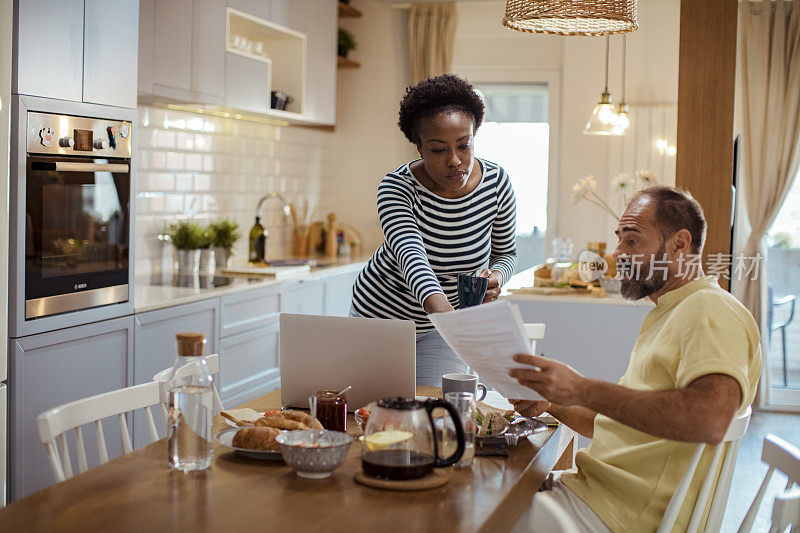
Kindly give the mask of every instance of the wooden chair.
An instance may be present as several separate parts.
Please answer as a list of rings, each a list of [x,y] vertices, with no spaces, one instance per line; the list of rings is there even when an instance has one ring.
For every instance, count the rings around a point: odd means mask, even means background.
[[[153,382],[158,382],[160,385],[159,389],[160,393],[161,401],[160,405],[162,414],[166,423],[167,418],[166,403],[166,392],[161,385],[165,383],[171,370],[171,367],[159,372],[153,376]],[[210,354],[205,357],[208,372],[213,375],[219,374],[219,358],[218,354]],[[217,415],[224,408],[216,387],[215,382],[212,386],[215,410],[214,414]]]
[[[108,453],[101,420],[113,416],[118,416],[124,452],[129,454],[133,449],[125,414],[138,409],[144,409],[152,442],[159,439],[150,407],[160,403],[158,383],[146,383],[141,385],[109,392],[69,403],[46,411],[36,418],[41,442],[46,448],[48,459],[57,483],[73,476],[72,464],[67,441],[67,432],[73,429],[75,433],[75,443],[79,472],[82,473],[88,470],[88,465],[81,426],[94,422],[96,430],[97,446],[100,465],[108,461]]]
[[[713,496],[706,526],[706,531],[719,531],[730,491],[730,487],[740,442],[748,426],[752,410],[749,405],[744,412],[733,419],[721,443],[717,446],[696,501],[687,531],[694,532],[698,530],[709,496]],[[706,444],[700,443],[697,448],[668,505],[658,529],[658,533],[666,533],[671,531],[678,516]],[[725,454],[720,475],[714,488],[714,478],[724,450]]]
[[[749,532],[752,528],[759,508],[772,476],[776,470],[787,476],[786,490],[792,489],[794,485],[800,485],[800,449],[774,435],[768,434],[763,440],[761,461],[769,465],[766,475],[739,529],[739,533]],[[792,504],[791,497],[785,502],[776,500],[779,514],[789,511],[793,505],[796,510],[800,504]],[[797,527],[799,515],[795,513],[793,526]],[[773,526],[776,525],[776,514],[775,507],[773,507]],[[779,518],[783,520],[782,514]]]

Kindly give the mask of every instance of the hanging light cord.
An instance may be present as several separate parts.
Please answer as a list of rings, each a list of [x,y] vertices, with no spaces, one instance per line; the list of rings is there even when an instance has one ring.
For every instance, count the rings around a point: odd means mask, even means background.
[[[608,94],[608,83],[609,61],[609,36],[606,36],[606,40],[605,63],[605,83],[604,92]]]
[[[627,35],[623,34],[623,44],[622,48],[623,50],[622,73],[622,86],[621,103],[625,103],[625,92],[626,70],[626,39]]]

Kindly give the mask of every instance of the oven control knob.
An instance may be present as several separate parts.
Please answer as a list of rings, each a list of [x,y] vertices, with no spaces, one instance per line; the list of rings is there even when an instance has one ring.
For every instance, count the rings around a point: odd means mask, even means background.
[[[100,139],[102,140],[98,140],[94,141],[93,145],[95,149],[102,150],[107,149],[109,145],[108,141],[104,139]]]
[[[74,139],[71,137],[63,137],[61,138],[60,138],[58,143],[60,147],[65,148],[72,148],[74,145]]]
[[[119,133],[121,138],[127,138],[129,134],[130,129],[130,125],[126,122],[122,122],[120,126]]]

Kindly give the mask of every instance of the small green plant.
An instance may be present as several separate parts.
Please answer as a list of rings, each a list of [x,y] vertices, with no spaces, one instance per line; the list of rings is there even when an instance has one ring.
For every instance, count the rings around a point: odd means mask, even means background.
[[[787,232],[779,232],[772,235],[773,241],[775,246],[788,247],[792,247],[792,239],[791,235]]]
[[[209,233],[213,246],[223,248],[228,250],[232,249],[235,243],[241,236],[239,229],[239,225],[236,221],[228,219],[221,219],[214,222],[209,225]]]
[[[338,32],[338,43],[337,47],[338,55],[346,57],[348,52],[356,48],[357,47],[357,43],[352,33],[345,29],[339,27]]]
[[[188,221],[180,221],[174,224],[170,225],[167,232],[173,245],[176,249],[183,250],[189,250],[200,249],[206,241],[204,235],[204,231],[196,222]]]

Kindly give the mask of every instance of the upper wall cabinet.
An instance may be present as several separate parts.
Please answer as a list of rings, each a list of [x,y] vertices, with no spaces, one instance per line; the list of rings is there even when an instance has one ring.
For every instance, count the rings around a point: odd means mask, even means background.
[[[17,19],[13,93],[131,108],[136,108],[137,46],[138,32],[137,21],[138,2],[134,0],[18,0],[16,4]]]
[[[293,0],[285,2],[264,0],[140,0],[139,72],[139,99],[145,102],[161,101],[201,106],[220,106],[297,122],[331,125],[335,122],[336,96],[336,2],[332,0]],[[271,91],[279,91],[290,97],[285,110],[273,109]]]

